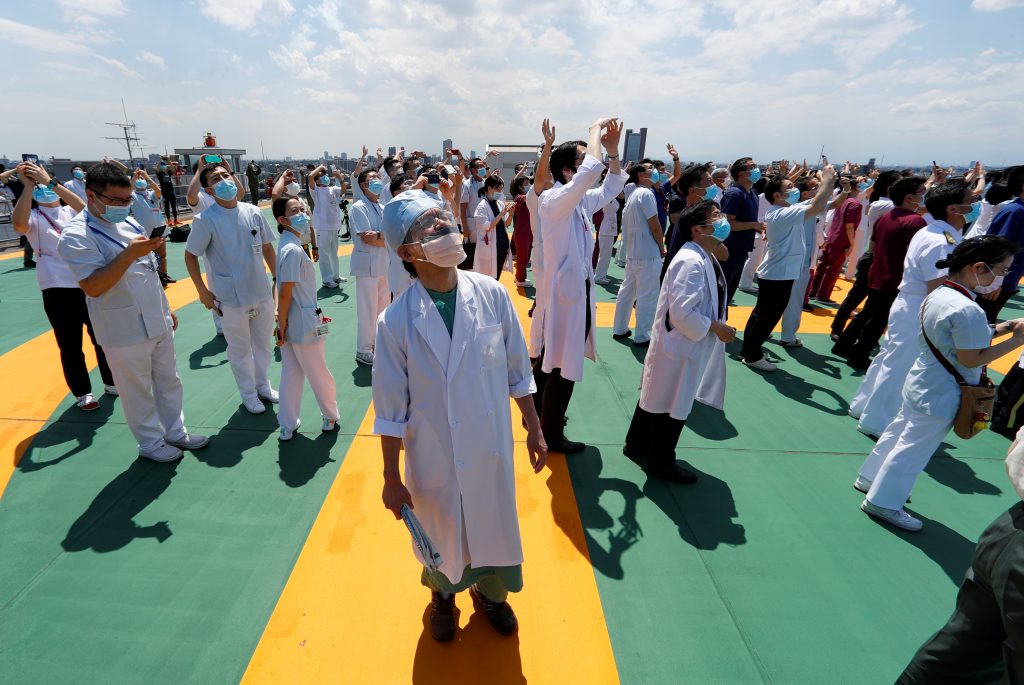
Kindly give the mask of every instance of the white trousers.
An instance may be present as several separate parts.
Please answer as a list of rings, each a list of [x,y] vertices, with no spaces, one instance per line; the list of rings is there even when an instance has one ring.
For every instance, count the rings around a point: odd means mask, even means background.
[[[803,311],[802,309],[805,295],[810,277],[810,268],[803,270],[794,282],[789,301],[782,317],[781,340],[790,343],[796,339]]]
[[[280,400],[278,412],[278,422],[282,429],[295,430],[298,426],[303,390],[303,380],[307,379],[324,418],[338,420],[340,416],[337,402],[335,381],[327,366],[325,355],[324,338],[319,338],[316,342],[307,344],[285,343],[281,348],[281,377],[279,386]]]
[[[627,248],[628,244],[625,234],[622,232],[622,239],[620,242],[616,258],[616,262],[619,267],[625,267],[628,256],[628,252]]]
[[[850,405],[850,415],[859,419],[859,426],[862,431],[874,435],[880,435],[898,411],[902,403],[902,385],[920,352],[918,338],[920,327],[920,314],[921,300],[917,298],[905,298],[901,295],[897,297],[889,316],[886,336],[880,351],[873,360]]]
[[[635,303],[636,311],[636,328],[633,338],[635,342],[644,342],[650,339],[659,292],[659,281],[661,261],[657,259],[627,259],[624,279],[619,288],[616,301],[614,316],[613,333],[621,335],[629,330],[629,319]]]
[[[860,476],[873,482],[866,499],[877,506],[889,509],[902,509],[917,479],[953,425],[952,420],[919,413],[903,405],[895,417],[882,433],[874,448],[860,469]]]
[[[340,274],[338,252],[339,245],[337,229],[327,231],[316,231],[316,236],[319,258],[318,262],[322,281],[325,285],[333,285],[336,279]]]
[[[867,244],[867,231],[863,228],[859,228],[855,233],[854,242],[847,257],[844,267],[844,276],[848,279],[854,279],[856,273],[857,263],[866,250]]]
[[[374,350],[376,323],[380,314],[388,305],[390,301],[390,292],[386,276],[356,276],[357,302],[357,353],[368,353]]]
[[[610,263],[612,250],[615,240],[616,235],[602,235],[598,235],[599,254],[597,266],[595,274],[595,280],[600,281],[607,279],[608,275],[608,270]]]
[[[257,398],[259,392],[266,394],[271,390],[268,374],[270,362],[272,357],[275,308],[273,299],[268,299],[259,303],[247,306],[221,305],[224,336],[227,344],[226,354],[243,401]]]
[[[218,335],[223,334],[223,331],[221,319],[222,317],[218,315],[215,311],[211,309],[210,312],[213,319],[214,324],[216,331]]]
[[[754,250],[749,254],[742,271],[740,280],[739,287],[743,289],[753,289],[755,273],[764,257],[767,245],[767,241],[758,235],[754,241]]]
[[[165,439],[180,440],[186,435],[182,410],[183,396],[182,385],[177,370],[172,331],[135,345],[103,348],[118,391],[123,412],[129,428],[137,441],[140,454],[150,453],[162,444]]]
[[[535,259],[532,264],[535,286],[533,314],[530,320],[530,326],[528,344],[528,355],[534,359],[539,357],[543,346],[543,331],[545,311],[545,292],[544,273],[539,261]]]

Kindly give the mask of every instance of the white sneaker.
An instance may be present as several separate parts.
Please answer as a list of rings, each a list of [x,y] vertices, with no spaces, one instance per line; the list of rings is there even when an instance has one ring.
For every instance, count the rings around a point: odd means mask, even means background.
[[[281,428],[278,440],[282,442],[291,440],[294,436],[295,433],[301,425],[301,420],[297,419],[295,427],[291,429]]]
[[[853,484],[853,488],[865,494],[867,494],[871,487],[873,481],[867,479],[862,476],[858,475],[856,479]]]
[[[603,279],[595,279],[595,284],[601,285],[605,285],[610,283],[610,279],[606,278],[601,278]]]
[[[521,287],[533,287],[533,283],[529,280],[526,280],[522,281],[518,281],[516,282],[516,286]]]
[[[357,352],[355,356],[356,361],[360,364],[372,366],[374,361],[374,354],[371,352]]]
[[[755,362],[748,362],[744,361],[743,363],[747,366],[754,369],[766,372],[773,372],[777,370],[777,365],[770,362],[764,357],[763,357]]]
[[[334,279],[336,283],[347,283],[348,279],[342,276],[338,276]]]
[[[331,419],[324,417],[322,421],[322,432],[332,432],[336,429],[337,425],[337,420]]]
[[[259,398],[250,398],[252,399],[243,400],[243,405],[248,412],[254,414],[260,414],[265,412],[266,408]]]
[[[87,393],[76,398],[76,406],[83,411],[91,411],[99,408],[99,403],[96,401],[91,393]]]
[[[148,453],[140,453],[139,456],[150,460],[163,463],[175,461],[179,459],[183,456],[182,450],[166,443],[161,443],[158,447]]]
[[[802,348],[803,346],[802,339],[796,338],[791,341],[780,340],[780,345],[784,348],[792,349],[797,348]]]
[[[104,385],[104,393],[107,395],[118,396],[119,394],[115,386],[111,385]]]
[[[279,402],[279,392],[271,388],[267,391],[262,392],[258,392],[258,398],[263,401],[275,404]]]
[[[208,436],[193,434],[186,434],[183,438],[176,440],[165,439],[165,443],[183,450],[194,450],[202,448],[208,444],[209,440]]]
[[[338,282],[334,281],[329,282],[331,283],[326,282],[322,283],[323,288],[335,289],[339,287],[339,286]]]
[[[908,531],[915,532],[919,531],[923,526],[922,521],[910,515],[903,509],[888,509],[874,505],[866,499],[859,505],[863,511],[873,517],[897,527]]]
[[[868,437],[877,442],[880,436],[884,430],[875,432],[868,428],[864,428],[858,423],[857,430]]]

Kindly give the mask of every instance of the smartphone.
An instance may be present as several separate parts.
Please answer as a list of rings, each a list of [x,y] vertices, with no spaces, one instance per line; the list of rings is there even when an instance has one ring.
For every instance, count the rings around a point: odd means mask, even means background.
[[[827,156],[828,155],[822,154],[822,158],[823,166],[829,166],[829,162]]]
[[[140,162],[137,166],[139,170],[145,170],[145,164],[144,162]]]
[[[214,164],[223,162],[223,158],[219,155],[204,155],[203,160],[205,164]]]
[[[933,167],[937,168],[938,166],[937,162],[934,159],[933,161]]]
[[[331,164],[329,167],[329,169],[332,174],[336,172],[336,168],[335,165]]]
[[[22,153],[22,161],[34,164],[38,164],[38,156],[35,154],[30,154]]]
[[[437,171],[432,171],[427,174],[427,183],[431,185],[438,185],[440,181],[440,175]]]
[[[161,237],[164,233],[166,229],[166,225],[154,228],[148,238],[153,239]]]
[[[461,154],[460,150],[456,148],[452,148],[450,151],[453,156],[460,156]]]
[[[455,168],[450,164],[447,164],[443,166],[445,170],[449,176],[454,175],[456,172]]]

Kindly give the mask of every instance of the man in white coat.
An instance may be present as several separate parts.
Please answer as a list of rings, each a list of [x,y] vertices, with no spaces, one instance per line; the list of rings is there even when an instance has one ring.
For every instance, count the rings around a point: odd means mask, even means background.
[[[349,209],[351,231],[355,234],[350,264],[351,275],[356,278],[357,300],[357,345],[355,358],[358,364],[372,365],[374,361],[374,329],[379,315],[389,304],[390,294],[387,276],[389,256],[382,235],[381,222],[384,209],[379,200],[384,187],[377,170],[367,170],[360,172],[357,181],[363,196]]]
[[[331,178],[325,165],[320,165],[310,173],[307,180],[309,193],[314,200],[312,221],[316,235],[316,243],[320,249],[320,258],[318,262],[323,286],[327,288],[335,288],[347,280],[340,275],[338,253],[339,236],[342,220],[342,216],[339,203],[345,194],[344,178],[338,170],[332,174],[338,181],[337,185],[332,185]]]
[[[618,199],[614,199],[602,209],[602,219],[598,231],[598,260],[595,273],[595,283],[600,285],[609,284],[608,271],[611,260],[614,243],[619,230],[618,221]]]
[[[184,262],[203,305],[220,316],[227,347],[227,356],[244,406],[249,413],[258,414],[266,411],[263,401],[277,403],[279,394],[271,386],[268,375],[272,352],[276,310],[272,291],[264,265],[268,266],[272,276],[276,279],[276,255],[273,235],[265,218],[256,206],[238,201],[236,183],[225,166],[206,166],[199,174],[202,187],[216,202],[194,219],[186,244]],[[207,283],[200,270],[199,259],[202,255],[208,259]]]
[[[683,231],[679,238],[685,242],[670,263],[659,294],[650,346],[644,362],[640,395],[622,453],[631,458],[648,458],[647,471],[651,476],[685,484],[696,483],[697,475],[676,462],[675,449],[682,429],[702,385],[712,380],[724,388],[724,347],[718,342],[727,343],[735,339],[736,330],[725,323],[726,311],[726,283],[724,274],[713,252],[729,233],[729,222],[712,200],[705,200],[684,210],[674,230]],[[721,374],[721,379],[705,379],[708,373]]]
[[[574,383],[582,380],[584,356],[595,360],[595,346],[592,328],[595,314],[592,260],[593,244],[588,218],[618,195],[625,185],[626,175],[620,168],[618,150],[622,127],[615,118],[600,119],[592,125],[588,142],[576,141],[563,143],[551,154],[550,167],[556,183],[540,197],[541,229],[544,235],[545,306],[542,353],[533,366],[545,439],[550,450],[567,454],[583,451],[585,444],[565,440],[564,422]],[[592,187],[601,176],[603,165],[598,158],[603,145],[611,162],[606,178],[599,188]]]
[[[173,332],[177,326],[177,318],[170,309],[159,278],[154,252],[165,241],[163,237],[150,239],[138,223],[129,219],[132,189],[128,176],[111,164],[101,163],[90,168],[87,180],[87,207],[63,230],[57,249],[84,292],[97,342],[102,346],[120,396],[125,419],[137,442],[139,455],[157,462],[173,461],[182,457],[182,449],[198,449],[208,444],[207,436],[187,434],[182,411],[183,391],[177,371]]]
[[[859,420],[858,431],[873,437],[880,436],[900,409],[904,382],[919,353],[918,340],[921,328],[920,311],[925,297],[943,283],[948,271],[937,267],[935,263],[949,255],[962,240],[962,230],[965,223],[963,215],[948,211],[942,206],[937,219],[916,233],[909,244],[898,295],[890,311],[885,339],[879,352],[872,361],[850,405],[849,415]],[[974,201],[965,183],[960,180],[947,182],[962,186],[959,192],[965,197],[964,202],[968,204]],[[945,193],[958,191],[943,184],[929,191],[929,197],[936,196],[941,189]],[[935,214],[929,205],[929,213]]]
[[[550,159],[556,131],[547,118],[542,121],[542,134],[544,138],[544,144],[536,166],[534,182],[526,189],[525,203],[530,214],[530,221],[533,234],[533,254],[531,263],[535,284],[534,302],[530,313],[531,319],[528,343],[531,360],[539,357],[543,344],[544,311],[546,304],[547,280],[544,268],[544,237],[539,207],[541,194],[553,187],[553,179],[550,172]]]
[[[419,190],[401,192],[386,207],[382,225],[387,248],[401,256],[415,280],[378,318],[372,387],[375,413],[374,432],[380,435],[384,462],[383,504],[400,519],[403,507],[410,508],[441,558],[425,559],[414,544],[414,552],[424,567],[420,581],[432,591],[429,624],[432,637],[439,641],[453,640],[457,623],[454,594],[469,588],[476,608],[483,611],[500,634],[515,633],[518,622],[506,600],[508,593],[522,590],[522,552],[516,507],[512,428],[509,396],[515,400],[528,427],[527,447],[535,474],[545,465],[547,450],[531,395],[535,389],[523,332],[507,291],[493,278],[455,268],[465,256],[456,218]],[[399,450],[405,446],[405,480],[399,472]]]

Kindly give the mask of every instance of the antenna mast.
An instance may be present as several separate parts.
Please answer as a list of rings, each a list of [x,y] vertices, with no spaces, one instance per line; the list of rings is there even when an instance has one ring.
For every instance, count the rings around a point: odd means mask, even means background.
[[[140,148],[140,156],[141,154],[141,142],[137,134],[137,127],[134,121],[128,121],[123,99],[122,100],[122,106],[125,117],[124,123],[105,122],[109,125],[121,128],[124,136],[110,137],[104,137],[109,140],[116,140],[125,144],[129,158],[129,167],[134,166],[134,155],[132,147],[132,141]]]

